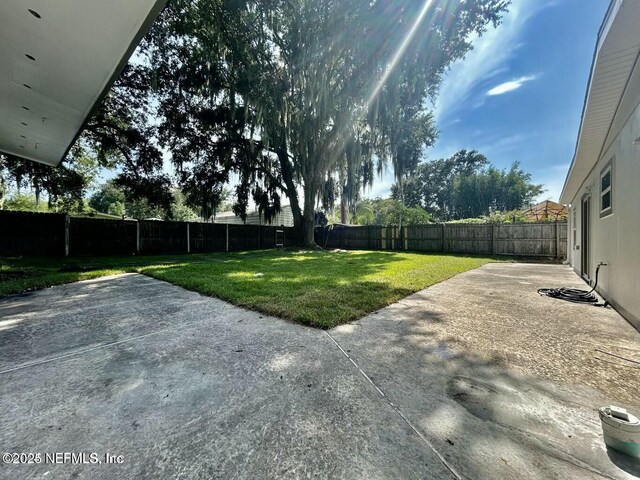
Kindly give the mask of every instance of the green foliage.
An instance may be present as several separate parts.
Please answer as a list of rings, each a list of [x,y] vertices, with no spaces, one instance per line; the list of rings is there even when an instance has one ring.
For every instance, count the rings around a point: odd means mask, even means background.
[[[141,65],[131,62],[124,70],[106,97],[89,120],[77,145],[84,149],[95,153],[99,165],[108,168],[119,168],[113,183],[126,191],[128,198],[145,199],[150,208],[170,209],[172,198],[171,191],[172,183],[170,178],[163,170],[164,163],[161,149],[157,142],[156,112],[153,89],[153,73],[149,65]]]
[[[197,220],[199,217],[197,213],[185,203],[185,195],[178,189],[173,190],[173,201],[171,207],[171,215],[173,220],[180,221],[190,221]]]
[[[513,211],[501,212],[492,212],[488,215],[474,218],[466,218],[457,220],[453,220],[449,223],[481,224],[489,223],[493,224],[512,223],[525,222],[529,221],[523,211],[519,210],[511,210]]]
[[[373,200],[362,200],[357,205],[355,215],[353,219],[354,223],[358,225],[417,225],[431,223],[430,215],[423,209],[419,207],[405,207],[399,200],[377,198]]]
[[[83,148],[77,146],[72,148],[69,156],[59,165],[54,167],[22,159],[15,156],[0,154],[0,208],[10,208],[31,209],[35,211],[42,211],[47,209],[60,212],[80,213],[85,209],[84,196],[94,181],[97,173],[98,164],[94,158],[88,155]],[[8,198],[12,190],[19,196],[14,199]],[[46,208],[42,207],[44,197],[46,197]],[[26,197],[33,197],[32,204]],[[24,189],[30,192],[22,196]]]
[[[5,210],[29,211],[34,212],[45,212],[49,211],[48,205],[44,202],[38,201],[33,193],[15,193],[6,198],[4,205]]]
[[[93,195],[89,198],[89,206],[98,212],[119,215],[125,215],[125,197],[124,192],[111,181],[108,181],[100,186]]]
[[[185,197],[180,190],[177,189],[172,192],[172,199],[169,210],[161,206],[152,204],[146,197],[131,198],[125,190],[117,185],[115,181],[108,181],[100,186],[97,190],[91,197],[89,201],[89,206],[98,212],[112,215],[125,216],[136,219],[155,218],[180,221],[195,220],[200,217],[185,202]]]
[[[500,170],[490,165],[484,156],[475,151],[462,150],[450,158],[426,162],[419,165],[403,187],[405,204],[412,206],[421,206],[435,218],[440,221],[448,221],[466,218],[488,217],[494,212],[510,212],[530,205],[543,191],[542,186],[531,183],[531,175],[523,171],[515,161],[509,170]],[[399,200],[401,193],[397,183],[392,189],[392,197]]]

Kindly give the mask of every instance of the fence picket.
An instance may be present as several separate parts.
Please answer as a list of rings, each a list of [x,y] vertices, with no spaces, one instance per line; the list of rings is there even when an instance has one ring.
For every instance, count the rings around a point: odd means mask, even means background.
[[[317,238],[322,238],[327,248],[386,250],[407,250],[412,251],[531,256],[560,257],[566,254],[566,223],[555,223],[483,224],[434,224],[406,226],[402,228],[381,226],[357,226],[335,225],[317,229]]]

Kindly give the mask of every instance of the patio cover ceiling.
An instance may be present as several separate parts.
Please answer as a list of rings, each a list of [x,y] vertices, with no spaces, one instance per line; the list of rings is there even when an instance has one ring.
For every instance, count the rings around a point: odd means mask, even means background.
[[[581,124],[574,156],[560,199],[560,203],[567,204],[571,202],[584,181],[605,151],[605,147],[611,142],[612,125],[621,105],[624,93],[629,83],[634,66],[638,62],[640,51],[640,0],[612,0],[611,4],[599,33],[587,92],[584,105]]]
[[[167,0],[1,0],[0,5],[0,151],[50,165],[57,165],[64,157],[81,131],[93,109],[107,93],[143,36],[147,31]]]

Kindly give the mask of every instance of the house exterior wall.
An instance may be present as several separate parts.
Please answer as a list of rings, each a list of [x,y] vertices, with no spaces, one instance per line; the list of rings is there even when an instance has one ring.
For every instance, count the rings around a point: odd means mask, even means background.
[[[231,212],[225,212],[217,215],[214,219],[214,223],[221,224],[235,224],[275,226],[281,226],[290,227],[294,225],[292,211],[289,205],[282,206],[282,210],[273,217],[270,222],[267,222],[259,212],[252,212],[247,214],[245,221]]]
[[[589,266],[586,278],[592,285],[595,281],[595,268],[600,261],[608,265],[600,269],[597,291],[640,331],[640,144],[635,143],[640,136],[640,68],[637,63],[604,145],[603,153],[572,200],[569,215],[568,261],[579,275],[582,270],[581,248],[582,244],[582,199],[587,195],[591,196]],[[600,175],[610,162],[612,166],[612,213],[601,217]]]

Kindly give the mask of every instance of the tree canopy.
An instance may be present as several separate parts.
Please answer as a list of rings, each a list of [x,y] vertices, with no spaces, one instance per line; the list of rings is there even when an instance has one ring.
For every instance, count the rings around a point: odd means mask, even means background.
[[[518,162],[514,162],[509,170],[500,170],[490,165],[485,156],[475,151],[461,150],[449,158],[425,162],[418,165],[404,186],[404,200],[407,205],[424,208],[433,218],[443,221],[488,216],[495,212],[516,211],[530,205],[543,191],[542,185],[532,184],[530,175],[521,169]],[[398,184],[392,186],[392,198],[400,199],[400,190]]]
[[[497,23],[508,2],[501,0],[485,0],[416,2],[412,0],[250,0],[175,0],[170,1],[141,48],[157,107],[159,144],[169,151],[187,196],[205,209],[213,203],[232,172],[238,173],[235,211],[243,216],[251,197],[267,218],[279,209],[283,192],[291,204],[295,224],[303,229],[305,243],[313,243],[314,208],[319,199],[330,205],[341,194],[353,202],[363,185],[370,185],[385,163],[390,160],[399,179],[435,137],[432,117],[424,106],[433,99],[446,68],[470,49],[472,33],[482,34],[489,23]],[[136,160],[147,162],[143,155]]]
[[[372,200],[368,199],[358,202],[351,222],[358,225],[381,225],[385,226],[398,225],[418,225],[431,223],[431,219],[428,213],[423,209],[419,207],[408,207],[404,205],[398,200],[377,198]]]
[[[91,208],[100,213],[122,216],[138,219],[153,218],[159,218],[167,220],[185,221],[198,219],[199,215],[186,204],[184,195],[179,189],[175,189],[171,192],[172,198],[169,208],[164,208],[158,205],[153,205],[145,198],[131,197],[124,188],[120,187],[115,179],[102,184],[91,196],[88,203]]]
[[[84,149],[75,146],[67,157],[66,161],[58,166],[54,167],[22,159],[11,155],[0,154],[0,209],[5,207],[5,199],[12,189],[16,194],[21,195],[23,189],[30,188],[34,193],[34,208],[39,211],[42,197],[46,195],[48,207],[59,211],[82,211],[84,204],[84,196],[96,177],[97,171],[97,163],[91,156],[87,155]],[[19,205],[24,206],[26,197],[21,197]]]

